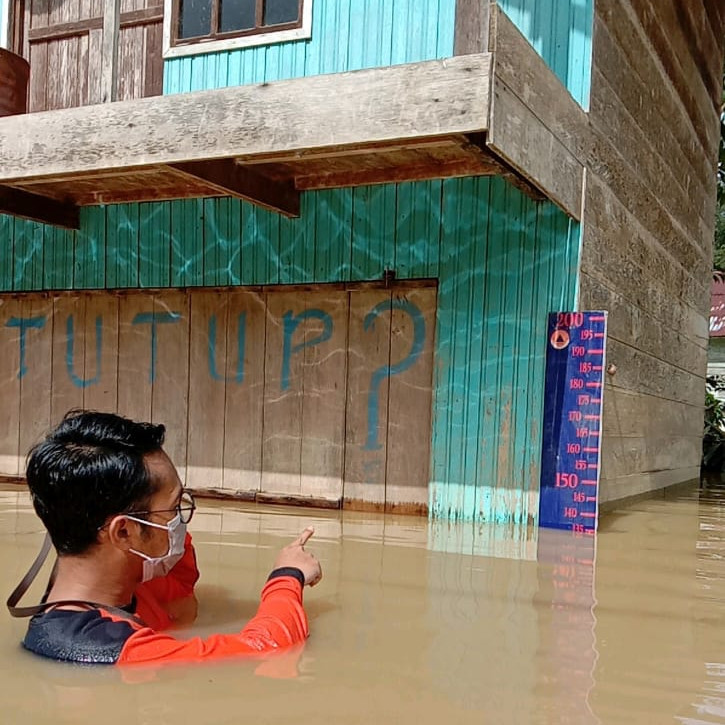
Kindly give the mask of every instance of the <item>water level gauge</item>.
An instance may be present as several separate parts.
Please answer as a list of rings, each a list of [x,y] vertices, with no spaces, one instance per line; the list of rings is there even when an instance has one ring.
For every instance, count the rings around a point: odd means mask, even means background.
[[[580,535],[591,535],[596,531],[598,512],[598,493],[600,472],[602,402],[605,360],[606,312],[559,312],[549,314],[547,347],[540,497],[539,525],[544,527],[570,530]]]

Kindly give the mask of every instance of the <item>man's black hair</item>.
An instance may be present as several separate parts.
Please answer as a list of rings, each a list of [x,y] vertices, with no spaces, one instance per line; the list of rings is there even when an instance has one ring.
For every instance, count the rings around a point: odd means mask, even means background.
[[[133,510],[145,509],[156,488],[144,462],[144,455],[162,449],[165,426],[133,421],[111,413],[70,411],[53,431],[29,452],[26,474],[35,510],[46,527],[59,554],[81,554],[96,543],[99,531],[111,516]]]

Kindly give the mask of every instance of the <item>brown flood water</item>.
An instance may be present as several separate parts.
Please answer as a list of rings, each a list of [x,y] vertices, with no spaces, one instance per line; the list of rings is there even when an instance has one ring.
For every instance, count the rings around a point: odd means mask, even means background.
[[[72,666],[45,661],[20,649],[26,622],[0,616],[1,723],[81,723],[158,725],[162,723],[323,723],[395,723],[594,724],[725,723],[725,493],[692,490],[671,499],[642,502],[604,517],[597,540],[576,540],[565,534],[484,526],[433,524],[414,518],[252,507],[204,502],[191,525],[203,578],[199,586],[200,618],[190,634],[235,630],[253,613],[258,593],[278,549],[310,522],[318,530],[311,547],[323,562],[325,578],[306,598],[313,635],[302,650],[262,661],[168,667],[154,670]],[[40,545],[43,533],[22,488],[0,489],[0,591],[5,596],[21,577]]]

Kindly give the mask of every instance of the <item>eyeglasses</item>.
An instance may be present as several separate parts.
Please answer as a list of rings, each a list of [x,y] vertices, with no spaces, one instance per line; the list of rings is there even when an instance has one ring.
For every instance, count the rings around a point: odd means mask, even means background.
[[[190,522],[196,509],[196,505],[193,495],[187,491],[183,491],[178,505],[171,509],[124,512],[129,515],[146,515],[155,513],[176,512],[179,516],[182,523],[187,524]]]

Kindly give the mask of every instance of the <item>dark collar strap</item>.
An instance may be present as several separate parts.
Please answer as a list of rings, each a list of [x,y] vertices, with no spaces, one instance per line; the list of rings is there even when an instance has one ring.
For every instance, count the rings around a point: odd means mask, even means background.
[[[46,610],[49,605],[43,604],[32,606],[19,607],[18,604],[37,576],[45,561],[51,549],[51,543],[50,536],[46,533],[41,549],[36,558],[27,572],[8,598],[6,603],[10,614],[14,617],[25,617],[32,616]],[[49,580],[47,589],[49,590],[52,582],[54,570]]]
[[[42,546],[35,560],[25,575],[7,599],[6,604],[11,616],[19,618],[30,617],[63,606],[83,606],[89,609],[102,609],[119,617],[140,622],[139,618],[132,613],[124,609],[83,600],[65,600],[46,602],[29,606],[17,606],[37,576],[45,561],[52,547],[50,536],[46,533]],[[47,585],[44,600],[48,594],[55,579],[57,564],[57,559]]]

